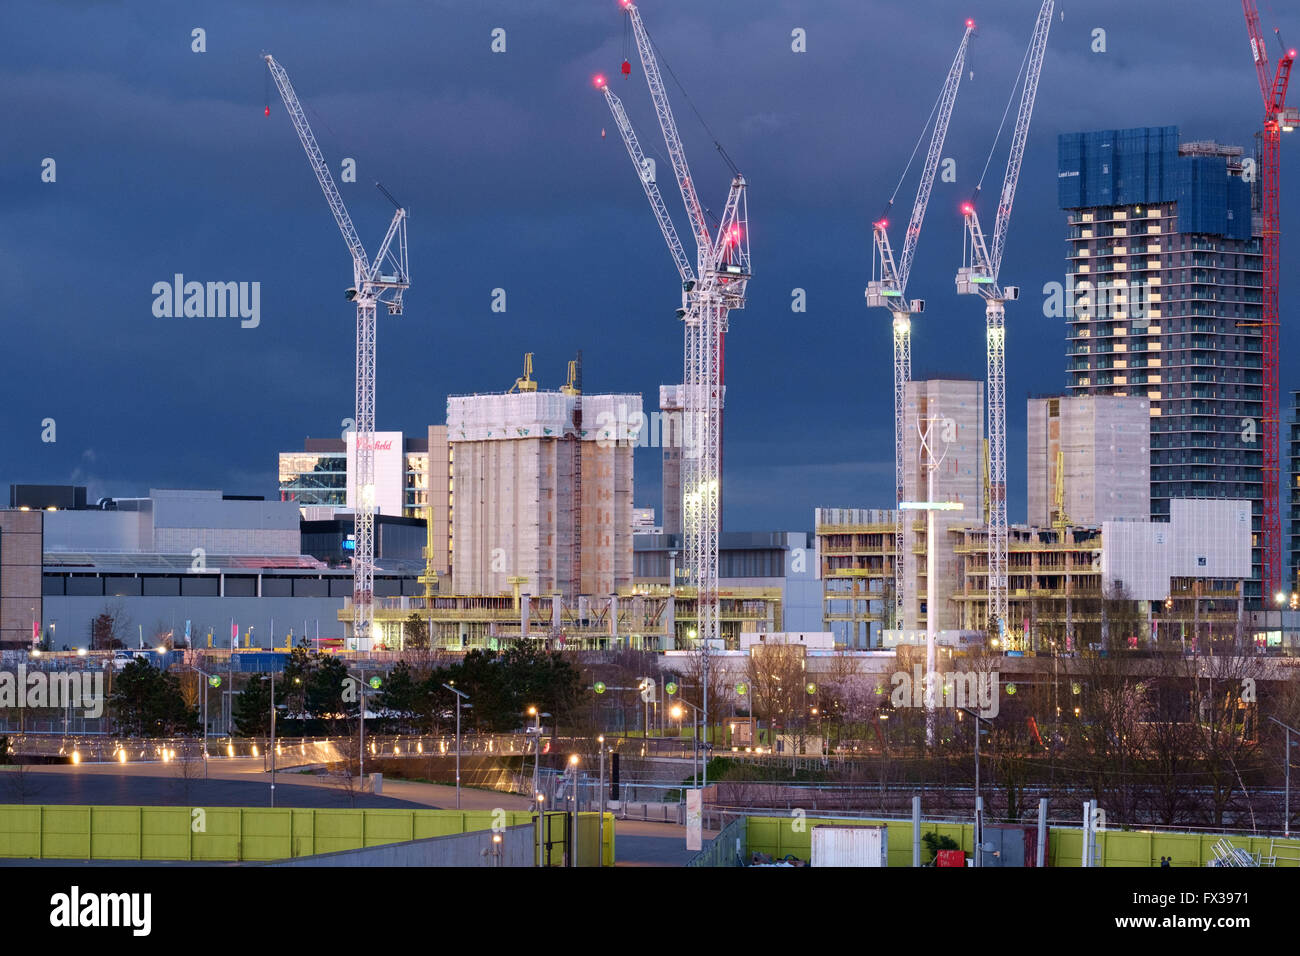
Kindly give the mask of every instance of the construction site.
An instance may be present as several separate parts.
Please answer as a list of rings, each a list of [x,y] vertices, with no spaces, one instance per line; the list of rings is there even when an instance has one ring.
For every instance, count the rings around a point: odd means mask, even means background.
[[[550,11],[495,1],[332,10],[320,19],[231,2],[178,58],[112,72],[90,53],[76,82],[189,120],[187,194],[213,193],[203,217],[138,214],[149,232],[92,203],[102,127],[150,125],[107,110],[84,145],[51,124],[20,155],[59,152],[74,207],[17,206],[24,226],[112,223],[122,249],[163,249],[148,342],[181,333],[166,362],[137,343],[128,366],[99,329],[48,326],[71,357],[58,384],[29,345],[13,353],[36,370],[12,404],[40,440],[0,522],[0,865],[596,867],[1300,867],[1292,773],[1300,746],[1300,570],[1284,548],[1282,513],[1300,514],[1300,391],[1286,459],[1281,450],[1282,140],[1300,121],[1287,99],[1296,52],[1253,0],[1231,5],[1234,52],[1215,50],[1224,3],[1192,0],[1171,15],[1113,3],[1095,28],[1057,0],[990,5],[978,20],[940,5],[698,5],[685,0],[597,0]],[[184,420],[200,450],[98,441],[97,413],[136,424]],[[1173,906],[1149,886],[1113,901],[1097,880],[1073,923]],[[120,252],[107,280],[90,268],[69,311],[118,318]],[[101,926],[72,883],[50,898],[52,927]],[[213,92],[255,70],[264,98],[222,127],[213,117],[250,94]],[[1209,909],[1254,883],[1198,884],[1204,926],[1238,927]],[[1250,118],[1219,109],[1220,75],[1248,88]],[[184,916],[202,896],[174,878],[157,911]],[[398,914],[428,889],[391,879]],[[63,117],[70,96],[57,90],[36,106]],[[1059,935],[1062,907],[1029,907]],[[166,183],[177,153],[161,153],[151,175]],[[337,874],[308,894],[340,897]],[[116,494],[151,473],[167,484]],[[216,407],[205,427],[185,407]],[[134,21],[123,48],[152,28]]]

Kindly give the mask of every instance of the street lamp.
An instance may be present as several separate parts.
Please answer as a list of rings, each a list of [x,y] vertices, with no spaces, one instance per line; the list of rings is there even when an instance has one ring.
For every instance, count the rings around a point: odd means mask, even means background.
[[[698,787],[699,753],[699,730],[700,708],[685,699],[681,699],[674,704],[670,712],[673,717],[680,720],[685,711],[681,710],[683,705],[691,707],[693,714],[693,786]]]
[[[358,677],[349,671],[348,676],[358,681],[361,691],[359,718],[359,762],[358,773],[363,791],[365,786],[364,763],[365,746],[364,741],[364,731],[366,711],[366,689],[368,685],[377,691],[382,685],[382,681],[377,675],[371,678],[368,684],[364,677],[364,670],[361,670]]]
[[[541,739],[542,733],[541,718],[552,716],[545,712],[540,712],[538,707],[529,705],[526,713],[533,718],[535,724],[530,728],[526,728],[526,733],[535,736],[535,756],[533,782],[534,801],[541,812],[540,773]]]
[[[974,865],[978,867],[982,866],[981,853],[983,848],[982,844],[983,828],[983,814],[982,799],[980,789],[980,736],[988,732],[980,728],[980,722],[992,723],[977,712],[968,708],[957,708],[975,718],[974,734],[975,738],[975,799],[974,822]]]
[[[573,804],[572,849],[569,866],[575,867],[578,865],[577,856],[579,837],[578,831],[579,817],[578,788],[578,777],[579,755],[571,754],[568,761],[572,775],[572,800]]]
[[[208,775],[208,731],[207,702],[209,689],[220,688],[223,679],[218,675],[208,673],[195,666],[194,670],[207,680],[204,686],[202,702],[203,738],[203,755],[205,774],[205,780]]]
[[[1291,754],[1291,734],[1295,733],[1300,736],[1300,731],[1271,716],[1268,719],[1285,729],[1285,745],[1284,756],[1285,778],[1284,819],[1284,836],[1290,839],[1290,776]]]
[[[442,686],[456,695],[456,808],[461,810],[461,786],[460,763],[461,739],[461,708],[464,701],[469,699],[467,694],[458,690],[445,682]]]

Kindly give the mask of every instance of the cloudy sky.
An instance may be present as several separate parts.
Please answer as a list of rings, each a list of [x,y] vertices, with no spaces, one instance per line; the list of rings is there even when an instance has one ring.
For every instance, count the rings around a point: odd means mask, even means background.
[[[379,319],[378,428],[417,434],[444,417],[446,395],[508,388],[530,350],[543,388],[563,384],[566,360],[583,348],[587,391],[639,391],[653,408],[659,385],[681,380],[677,275],[591,75],[608,72],[645,142],[663,152],[639,64],[622,79],[625,26],[616,0],[385,0],[374,2],[50,2],[6,19],[0,73],[0,280],[5,288],[0,482],[86,482],[93,494],[135,495],[153,487],[219,487],[234,493],[276,495],[276,453],[336,433],[353,411],[354,309],[343,299],[351,262],[259,54],[269,50],[288,70],[336,176],[344,156],[357,160],[357,182],[340,185],[362,238],[373,249],[392,212],[371,183],[380,179],[410,211],[411,286],[405,316]],[[889,320],[862,302],[871,267],[869,223],[882,213],[929,113],[969,15],[979,23],[944,155],[956,161],[957,183],[937,183],[908,292],[929,303],[913,332],[914,375],[984,376],[982,307],[953,293],[963,231],[957,205],[970,196],[986,160],[1038,8],[1034,0],[643,0],[642,15],[680,85],[669,83],[702,201],[719,210],[730,178],[692,104],[748,178],[754,276],[746,310],[733,314],[727,346],[725,525],[733,529],[808,529],[814,506],[887,507],[893,502]],[[1010,518],[1024,520],[1024,397],[1064,386],[1063,322],[1042,317],[1042,285],[1064,278],[1064,214],[1056,208],[1056,136],[1063,131],[1173,124],[1190,138],[1249,145],[1262,111],[1240,6],[1235,0],[1064,0],[1054,22],[1001,278],[1026,290],[1007,310]],[[260,327],[242,330],[238,320],[155,318],[152,287],[179,272],[188,280],[260,282]],[[1300,228],[1300,142],[1284,144],[1283,221]],[[658,451],[638,452],[636,504],[659,507]],[[1300,38],[1300,13],[1278,0],[1260,2],[1264,26]],[[1283,325],[1298,254],[1292,242],[1283,247]],[[996,196],[1005,162],[1005,135],[984,187]],[[915,189],[915,164],[894,217],[905,218]],[[1294,361],[1283,366],[1283,389],[1300,387]],[[793,289],[806,290],[807,312],[791,312]],[[42,442],[42,420],[53,418],[57,441]],[[206,53],[192,52],[194,28],[205,30]],[[491,311],[496,288],[506,289],[506,312]],[[796,27],[806,32],[806,53],[791,50]],[[55,182],[41,182],[44,159],[55,160]],[[505,31],[505,53],[491,50],[496,28]],[[1105,52],[1093,52],[1095,30],[1105,30]]]

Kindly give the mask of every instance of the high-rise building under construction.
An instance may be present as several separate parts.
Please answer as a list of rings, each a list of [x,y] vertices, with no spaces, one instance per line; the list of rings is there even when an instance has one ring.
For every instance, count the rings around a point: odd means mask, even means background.
[[[452,590],[459,595],[494,595],[513,590],[535,596],[560,592],[566,600],[589,595],[605,597],[632,583],[632,524],[633,452],[643,415],[640,395],[580,395],[575,390],[542,391],[535,388],[512,393],[449,397],[447,407],[447,426],[452,462]],[[579,398],[583,417],[581,427],[574,427]]]
[[[1257,199],[1251,190],[1256,164],[1237,147],[1207,142],[1180,142],[1177,126],[1062,134],[1059,140],[1058,199],[1068,216],[1067,282],[1065,296],[1067,395],[1141,395],[1150,401],[1150,515],[1156,520],[1166,519],[1175,498],[1250,499],[1253,517],[1253,580],[1246,582],[1248,603],[1259,600],[1260,538],[1263,504],[1262,251]]]

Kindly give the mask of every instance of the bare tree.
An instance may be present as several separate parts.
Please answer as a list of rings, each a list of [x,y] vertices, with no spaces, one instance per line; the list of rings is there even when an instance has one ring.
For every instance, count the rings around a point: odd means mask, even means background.
[[[10,757],[13,762],[0,767],[0,793],[4,793],[5,803],[26,804],[31,802],[45,790],[46,782],[38,773],[34,772],[30,764],[22,762],[23,757]]]
[[[753,645],[747,665],[748,684],[754,716],[768,723],[774,749],[780,735],[784,734],[790,741],[792,751],[797,751],[796,737],[805,725],[809,708],[805,688],[805,669],[804,648],[799,645],[774,643]]]
[[[206,777],[206,768],[202,739],[182,738],[177,741],[171,760],[173,767],[173,791],[179,803],[186,804],[191,802],[199,781]]]
[[[347,800],[349,807],[355,807],[357,799],[364,789],[364,782],[360,775],[360,744],[357,736],[348,734],[334,738],[340,759],[338,763],[331,764],[329,770],[331,780],[342,797]]]

